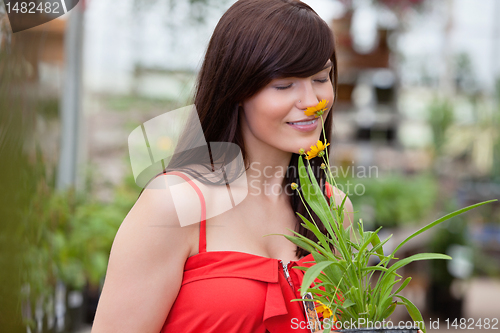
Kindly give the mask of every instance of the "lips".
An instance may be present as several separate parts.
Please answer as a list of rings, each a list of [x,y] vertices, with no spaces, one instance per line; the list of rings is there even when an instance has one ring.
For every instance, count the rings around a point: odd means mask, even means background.
[[[317,119],[314,117],[309,117],[311,118],[306,118],[292,122],[287,122],[290,124],[298,124],[311,123],[315,120]]]
[[[304,119],[292,122],[287,122],[287,124],[291,126],[293,128],[302,132],[308,132],[316,129],[318,122],[318,118],[308,118]]]
[[[317,120],[313,119],[311,120],[304,121],[292,122],[288,122],[289,124],[296,125],[307,125],[312,124]]]

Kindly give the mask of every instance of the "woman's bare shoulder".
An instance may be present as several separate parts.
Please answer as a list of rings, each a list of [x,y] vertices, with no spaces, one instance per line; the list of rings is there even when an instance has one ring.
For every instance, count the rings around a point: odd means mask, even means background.
[[[188,202],[187,198],[179,193],[176,193],[177,186],[185,181],[179,181],[179,176],[162,174],[154,178],[145,188],[137,200],[129,214],[142,215],[143,217],[140,221],[141,224],[146,224],[150,226],[165,226],[172,227],[181,226],[176,211],[179,208],[177,204],[181,202]],[[124,222],[128,220],[126,218]]]
[[[175,254],[185,261],[194,246],[193,238],[195,233],[194,228],[184,228],[181,224],[178,217],[176,203],[173,197],[167,180],[167,176],[161,175],[152,180],[140,195],[136,202],[123,221],[117,234],[117,239],[122,233],[124,238],[131,237],[136,238],[140,236],[143,247],[151,247],[151,251],[163,258],[166,251],[171,253],[173,249]]]
[[[175,210],[175,206],[165,178],[161,176],[154,179],[141,194],[136,202],[123,221],[116,235],[112,246],[105,280],[93,326],[93,333],[114,331],[127,332],[159,332],[181,286],[185,262],[193,250],[198,228],[186,227],[181,226]],[[142,304],[138,309],[137,304]]]
[[[166,192],[169,197],[170,210],[176,215],[176,223],[182,227],[192,226],[201,222],[202,204],[206,207],[206,201],[209,196],[210,191],[209,187],[194,176],[187,172],[183,171],[175,171],[159,176],[154,180],[158,184],[153,188],[166,188]]]

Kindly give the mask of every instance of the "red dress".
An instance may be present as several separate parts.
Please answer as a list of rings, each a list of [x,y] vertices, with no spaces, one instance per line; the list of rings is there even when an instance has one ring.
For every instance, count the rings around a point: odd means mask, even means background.
[[[206,210],[204,198],[198,187],[184,173],[172,172],[188,181],[200,197],[202,212],[200,227],[199,253],[188,258],[185,264],[181,288],[160,333],[180,332],[185,333],[193,332],[202,333],[274,333],[295,332],[300,333],[311,332],[307,327],[302,301],[290,301],[300,297],[299,289],[303,276],[303,271],[291,268],[295,266],[310,266],[304,262],[314,260],[310,254],[302,259],[285,264],[281,260],[235,251],[206,251]]]

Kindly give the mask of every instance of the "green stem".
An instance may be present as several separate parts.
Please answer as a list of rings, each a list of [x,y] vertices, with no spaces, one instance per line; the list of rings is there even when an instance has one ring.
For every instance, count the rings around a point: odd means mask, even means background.
[[[308,214],[311,219],[312,223],[317,227],[319,231],[319,228],[316,223],[312,215],[307,207],[307,205],[303,198],[299,189],[297,189],[298,195],[299,193],[299,198],[300,198]]]

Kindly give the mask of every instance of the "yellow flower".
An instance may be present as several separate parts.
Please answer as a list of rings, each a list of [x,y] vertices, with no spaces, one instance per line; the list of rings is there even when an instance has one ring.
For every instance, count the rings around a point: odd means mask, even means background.
[[[333,321],[336,321],[336,317],[333,314],[332,310],[327,306],[321,302],[320,301],[316,301],[320,304],[315,308],[318,314],[322,314],[323,318],[329,318],[333,316]]]
[[[323,113],[326,109],[328,102],[327,100],[323,99],[317,105],[312,107],[308,107],[304,112],[306,116],[309,116],[314,115],[316,118],[323,114]]]
[[[326,143],[326,145],[322,142],[319,140],[318,140],[316,145],[309,147],[312,149],[306,153],[309,156],[304,157],[309,160],[317,156],[326,149],[327,146],[331,144],[330,143]]]
[[[294,182],[291,183],[291,188],[292,190],[296,190],[298,188],[298,184],[297,184]]]

